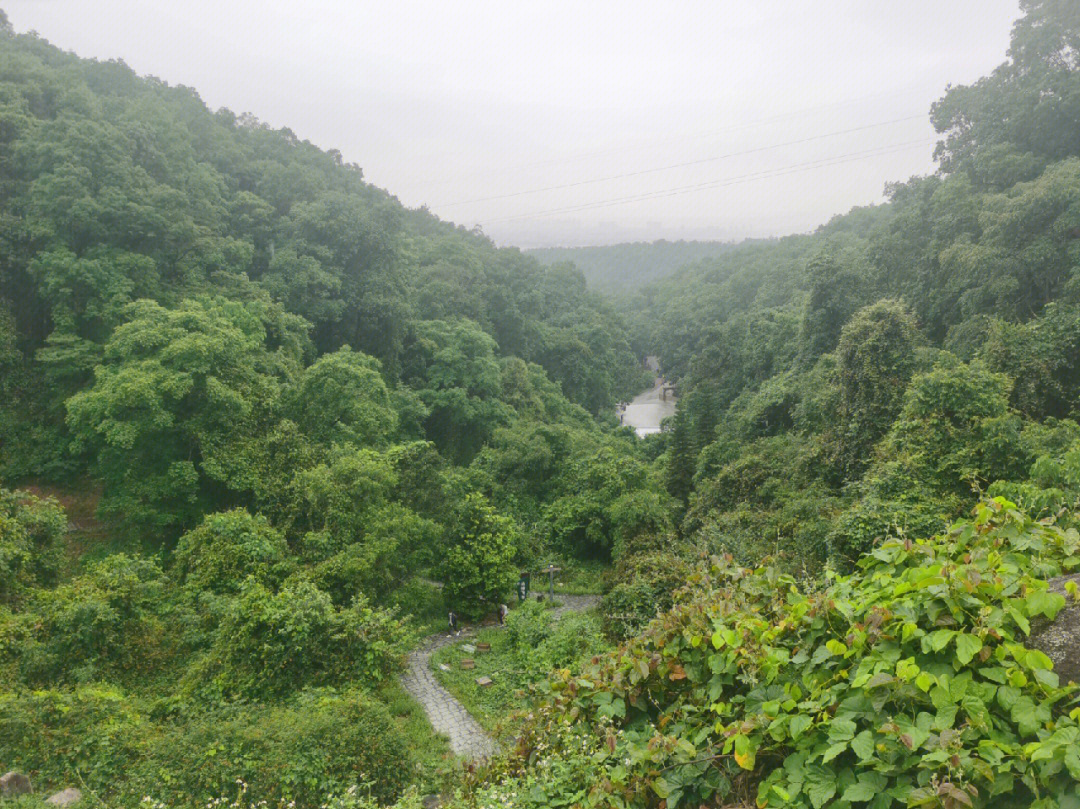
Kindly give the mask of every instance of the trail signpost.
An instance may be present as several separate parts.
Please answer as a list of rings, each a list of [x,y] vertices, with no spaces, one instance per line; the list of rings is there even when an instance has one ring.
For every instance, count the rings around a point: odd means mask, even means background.
[[[561,568],[550,565],[548,567],[539,572],[543,573],[547,573],[549,577],[549,600],[554,601],[554,574],[561,571]]]

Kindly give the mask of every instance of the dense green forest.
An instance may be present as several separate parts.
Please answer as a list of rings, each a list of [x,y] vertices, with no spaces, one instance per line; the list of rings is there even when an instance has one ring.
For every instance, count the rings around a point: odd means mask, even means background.
[[[528,254],[548,265],[571,263],[581,270],[589,288],[606,295],[620,295],[633,292],[666,278],[687,264],[721,255],[735,247],[733,243],[705,241],[674,241],[659,240],[655,242],[637,242],[605,246],[566,248],[538,248],[527,250]]]
[[[308,807],[360,783],[376,799],[392,799],[411,783],[434,788],[453,766],[396,682],[403,653],[453,609],[465,618],[488,613],[523,570],[554,562],[610,563],[615,546],[670,518],[667,497],[632,435],[618,430],[611,407],[648,383],[621,316],[587,289],[580,271],[552,267],[401,204],[364,181],[361,169],[252,118],[208,110],[193,90],[138,77],[124,63],[81,60],[32,35],[16,35],[4,18],[0,43],[0,480],[0,625],[0,762],[55,787],[83,783],[111,805],[134,805],[145,795],[171,806],[203,805],[245,780],[251,800],[291,800]]]
[[[836,807],[1080,807],[1079,714],[1076,691],[1025,638],[1067,603],[1045,580],[1080,568],[1077,516],[1080,498],[1080,5],[1062,0],[1025,0],[1006,63],[978,83],[950,88],[929,113],[939,134],[938,173],[889,186],[887,203],[838,216],[813,234],[744,245],[690,265],[621,301],[636,345],[650,347],[680,390],[679,410],[663,434],[647,443],[677,509],[674,540],[605,597],[605,609],[625,613],[626,589],[656,582],[674,608],[645,627],[627,626],[628,643],[577,670],[558,672],[538,690],[541,707],[526,721],[517,750],[476,794],[492,804],[512,793],[514,805]],[[631,570],[635,557],[623,555],[617,566]]]
[[[462,809],[486,807],[1080,807],[1080,697],[1070,678],[1033,640],[1075,598],[1080,560],[1080,7],[1072,0],[1024,0],[1006,62],[975,85],[950,87],[929,113],[940,136],[937,173],[889,186],[887,202],[837,217],[814,233],[732,246],[675,270],[666,262],[691,244],[589,251],[600,287],[628,267],[629,293],[609,302],[586,289],[586,275],[561,258],[551,266],[399,204],[339,157],[244,116],[209,111],[193,91],[138,77],[122,63],[85,61],[4,25],[0,35],[0,519],[0,762],[49,788],[80,784],[102,806],[416,807],[427,791]],[[536,602],[514,609],[478,668],[498,681],[486,691],[461,670],[465,647],[445,646],[433,658],[443,683],[503,741],[491,761],[461,767],[398,683],[404,655],[444,622],[448,608],[478,620],[510,596],[519,572],[553,563],[600,600],[599,612],[555,620]],[[618,423],[613,406],[650,384],[640,358],[656,353],[680,392],[677,412],[660,434],[640,440]]]

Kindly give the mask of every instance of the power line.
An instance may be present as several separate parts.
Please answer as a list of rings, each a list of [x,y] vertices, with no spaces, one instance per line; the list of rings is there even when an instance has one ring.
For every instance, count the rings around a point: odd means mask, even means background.
[[[640,176],[658,172],[704,164],[734,157],[758,153],[788,146],[803,144],[830,137],[858,132],[922,118],[925,116],[920,114],[807,137],[795,140],[701,159],[592,179],[492,196],[430,206],[434,209],[443,209],[456,206],[511,198],[549,191],[578,187],[618,179]]]
[[[486,220],[484,224],[491,224],[550,215],[602,208],[634,202],[679,195],[696,191],[730,186],[761,179],[769,179],[819,168],[828,167],[867,158],[899,152],[917,146],[930,146],[937,140],[924,138],[918,140],[846,154],[738,176],[606,200],[602,200],[570,206]]]
[[[552,214],[600,208],[633,202],[679,195],[696,191],[730,186],[760,179],[767,179],[845,163],[869,157],[881,156],[914,147],[932,145],[934,140],[922,139],[836,156],[774,169],[765,170],[723,179],[638,194],[607,200],[602,200],[554,209],[487,220],[488,223],[514,220]]]
[[[677,138],[669,137],[635,145],[624,144],[578,153],[568,156],[538,160],[512,167],[506,167],[480,172],[469,172],[442,179],[432,180],[428,178],[422,185],[433,187],[454,184],[479,177],[502,176],[507,172],[556,165],[566,165],[614,153],[637,152],[653,149],[676,140],[696,140],[745,130],[815,114],[828,110],[844,108],[856,104],[918,94],[923,95],[929,88],[910,86],[904,89],[866,95],[808,107],[771,116],[737,123],[712,130],[687,135],[682,133]],[[460,150],[452,153],[443,153],[443,157],[465,153]]]

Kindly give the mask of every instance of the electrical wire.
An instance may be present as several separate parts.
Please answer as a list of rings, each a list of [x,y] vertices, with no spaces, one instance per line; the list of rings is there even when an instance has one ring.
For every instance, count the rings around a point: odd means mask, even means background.
[[[784,147],[803,144],[835,136],[859,132],[926,117],[920,114],[807,137],[790,141],[725,154],[701,159],[645,169],[597,178],[497,195],[429,206],[430,208],[439,210],[462,205],[501,200],[550,191],[571,188],[665,171],[710,163],[734,157],[749,155]]]
[[[890,99],[918,94],[921,98],[928,93],[932,95],[938,91],[916,86],[910,86],[901,90],[878,93],[812,106],[767,117],[737,123],[714,130],[687,135],[681,134],[676,138],[655,139],[651,142],[634,145],[619,145],[578,153],[571,156],[535,161],[510,167],[504,167],[487,171],[465,173],[437,180],[425,179],[420,186],[433,187],[456,184],[479,177],[502,176],[509,172],[556,165],[567,165],[615,153],[638,152],[654,149],[677,140],[682,142],[747,130],[811,115],[829,110],[846,108],[860,103]],[[455,152],[443,155],[460,154],[464,152]]]
[[[918,146],[931,146],[937,139],[922,139],[875,148],[748,174],[628,196],[533,212],[484,220],[484,225],[601,208],[664,197],[675,196],[696,191],[730,186],[763,179],[768,179],[841,164],[902,151]]]

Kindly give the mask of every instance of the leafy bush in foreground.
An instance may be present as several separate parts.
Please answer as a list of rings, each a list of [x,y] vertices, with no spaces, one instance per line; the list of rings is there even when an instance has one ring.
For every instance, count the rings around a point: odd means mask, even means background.
[[[816,592],[766,566],[751,570],[718,563],[698,574],[704,595],[658,618],[642,636],[576,674],[556,673],[548,683],[549,698],[511,756],[493,769],[494,792],[512,784],[518,806],[558,806],[567,800],[586,806],[692,806],[755,799],[758,807],[990,807],[1080,807],[1080,709],[1075,709],[1075,686],[1062,687],[1048,657],[1022,643],[1034,619],[1052,619],[1066,601],[1047,590],[1046,578],[1080,566],[1080,534],[1028,519],[1004,499],[981,504],[973,520],[957,523],[947,533],[922,541],[885,541],[848,578],[829,573],[827,585]],[[588,758],[587,781],[558,778],[569,758]]]
[[[24,694],[0,693],[0,758],[8,769],[15,769],[29,774],[37,786],[78,783],[79,776],[94,786],[117,782],[128,776],[145,749],[147,722],[133,702],[118,688],[106,685],[82,686],[72,691],[47,690]]]
[[[168,662],[171,648],[179,641],[178,634],[169,628],[165,592],[166,582],[156,561],[126,554],[114,554],[89,565],[84,573],[53,590],[38,590],[32,604],[34,612],[23,617],[31,636],[19,645],[21,675],[25,680],[42,685],[64,681],[89,682],[105,675],[124,680],[147,675]]]
[[[204,805],[206,800],[232,791],[237,779],[244,781],[250,801],[295,801],[298,807],[318,807],[329,793],[344,793],[352,786],[365,785],[365,792],[381,801],[392,801],[415,777],[415,768],[403,735],[384,706],[371,697],[357,692],[343,694],[315,691],[301,694],[296,703],[285,706],[241,706],[214,712],[195,711],[163,729],[149,753],[153,771],[162,774],[160,780],[147,779],[149,794],[170,806]]]
[[[194,688],[202,687],[206,676],[212,679],[212,688],[225,696],[261,699],[280,698],[301,687],[334,686],[354,681],[371,684],[389,677],[399,666],[409,636],[404,626],[391,611],[371,608],[361,596],[348,608],[335,608],[329,595],[303,580],[274,594],[249,579],[238,598],[230,604],[206,660],[187,674],[187,682]]]
[[[109,806],[135,806],[145,794],[171,808],[201,806],[223,794],[236,794],[238,781],[252,806],[262,800],[280,806],[313,807],[322,805],[327,795],[358,794],[382,802],[395,800],[415,776],[416,766],[404,736],[385,707],[372,697],[358,692],[304,691],[291,705],[235,705],[211,709],[189,706],[162,724],[150,720],[136,700],[113,686],[95,685],[68,691],[53,690],[0,695],[0,758],[6,766],[28,773],[40,792],[78,783],[110,799]]]
[[[0,604],[17,605],[31,587],[56,582],[60,559],[60,541],[67,527],[67,520],[63,509],[53,500],[42,500],[26,492],[0,489]]]

